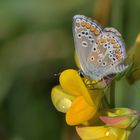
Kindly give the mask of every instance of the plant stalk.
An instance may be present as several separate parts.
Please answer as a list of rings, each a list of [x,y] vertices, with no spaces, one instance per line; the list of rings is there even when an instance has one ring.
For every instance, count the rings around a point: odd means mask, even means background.
[[[110,89],[110,104],[111,108],[115,108],[115,81],[112,81],[112,83]]]

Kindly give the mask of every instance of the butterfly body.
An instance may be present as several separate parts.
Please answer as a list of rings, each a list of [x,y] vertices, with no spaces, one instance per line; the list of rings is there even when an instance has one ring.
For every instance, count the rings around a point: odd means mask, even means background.
[[[106,76],[111,74],[115,74],[121,72],[127,68],[127,65],[123,62],[126,57],[125,45],[121,36],[121,35],[116,29],[112,28],[104,28],[98,23],[94,20],[93,21],[90,19],[84,16],[80,15],[76,15],[73,19],[73,30],[75,46],[78,57],[80,64],[82,70],[85,75],[94,80],[99,80]]]

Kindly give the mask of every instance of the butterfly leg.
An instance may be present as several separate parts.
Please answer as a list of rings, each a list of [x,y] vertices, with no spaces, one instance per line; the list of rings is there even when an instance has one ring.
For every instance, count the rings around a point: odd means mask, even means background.
[[[107,76],[103,78],[104,82],[108,85],[110,85],[113,79],[113,77],[117,74],[110,74],[112,75],[107,75]]]

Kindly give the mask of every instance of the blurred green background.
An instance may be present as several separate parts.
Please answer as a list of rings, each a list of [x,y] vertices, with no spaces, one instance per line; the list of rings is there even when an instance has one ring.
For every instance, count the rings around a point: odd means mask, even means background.
[[[62,0],[0,0],[0,140],[79,140],[73,128],[66,126],[63,114],[57,112],[52,104],[50,96],[51,90],[54,85],[58,84],[58,76],[53,76],[65,69],[72,68],[76,68],[74,60],[74,47],[72,33],[72,17],[76,14],[82,14],[96,19],[106,26],[112,26],[117,28],[122,34],[125,40],[127,48],[131,47],[134,44],[136,37],[140,30],[140,0],[70,0],[68,1]],[[128,107],[140,110],[140,81],[135,82],[130,88],[125,78],[117,83],[116,93],[117,91],[117,106]],[[138,126],[132,136],[132,140],[140,139],[140,134],[137,133],[140,131],[140,126]]]

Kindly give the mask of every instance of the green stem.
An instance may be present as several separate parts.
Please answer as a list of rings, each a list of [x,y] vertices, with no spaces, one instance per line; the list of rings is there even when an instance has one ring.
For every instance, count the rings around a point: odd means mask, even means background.
[[[110,108],[110,105],[108,100],[106,96],[105,94],[103,99],[105,108]]]
[[[110,106],[113,108],[115,108],[115,81],[112,81],[112,83],[110,89]]]

